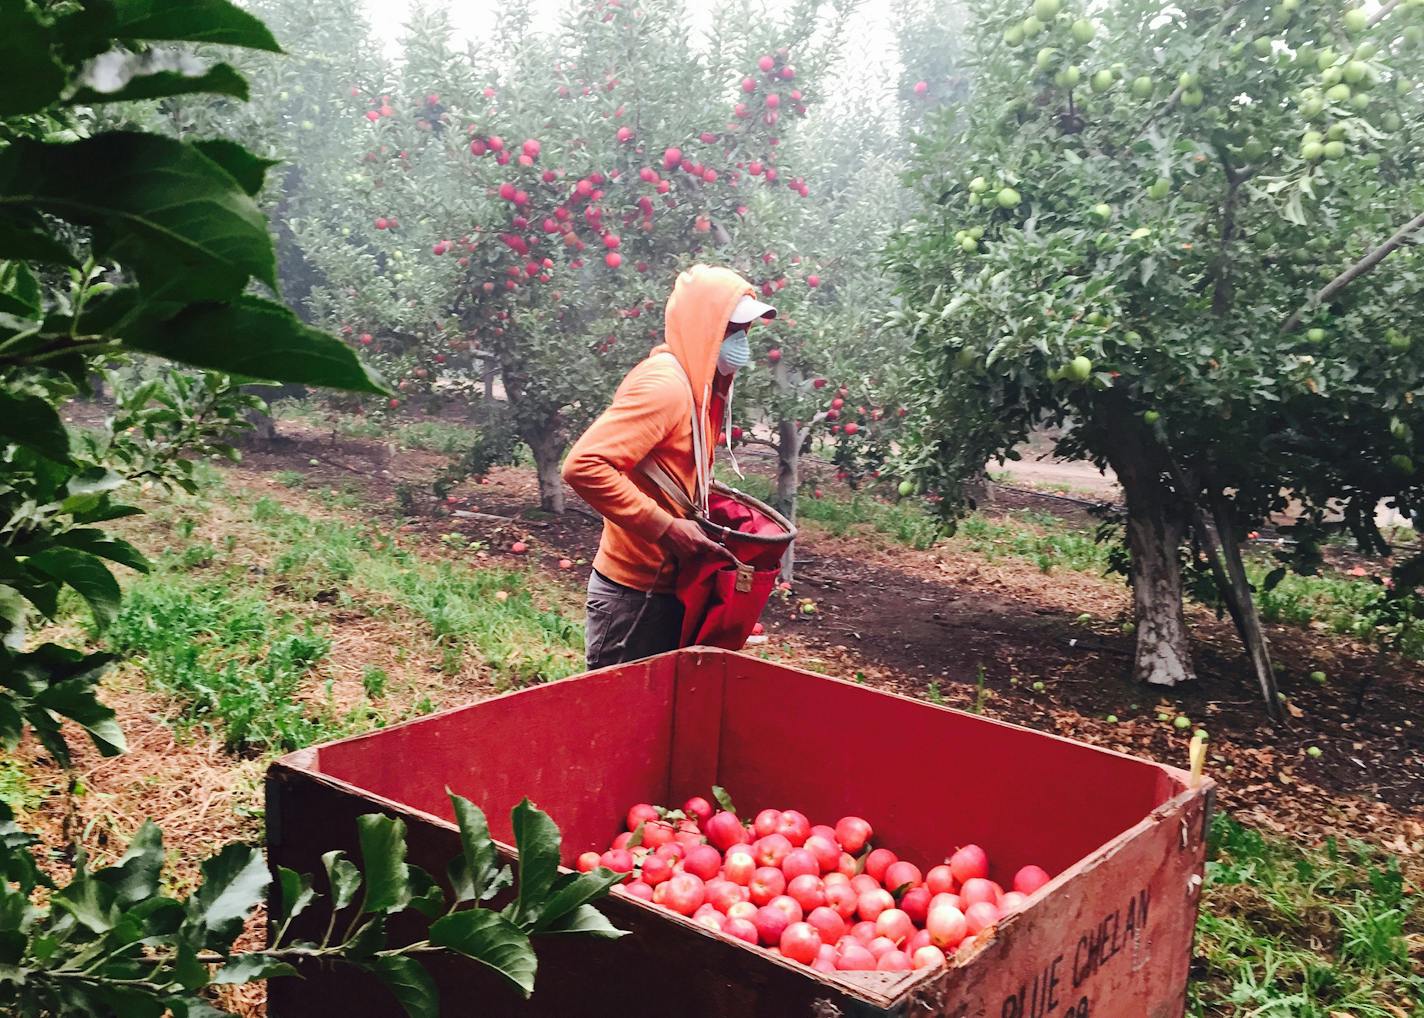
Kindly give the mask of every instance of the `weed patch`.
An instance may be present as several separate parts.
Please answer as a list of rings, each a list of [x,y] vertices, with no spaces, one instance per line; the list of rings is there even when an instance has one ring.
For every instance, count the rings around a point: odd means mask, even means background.
[[[1342,847],[1330,840],[1318,849],[1304,850],[1287,841],[1270,839],[1221,815],[1213,823],[1204,900],[1197,930],[1198,978],[1192,981],[1190,1014],[1199,1018],[1251,1015],[1261,1018],[1332,1018],[1344,1013],[1355,1018],[1424,1018],[1424,966],[1410,954],[1411,938],[1417,942],[1424,924],[1424,900],[1406,885],[1397,862],[1358,842]]]

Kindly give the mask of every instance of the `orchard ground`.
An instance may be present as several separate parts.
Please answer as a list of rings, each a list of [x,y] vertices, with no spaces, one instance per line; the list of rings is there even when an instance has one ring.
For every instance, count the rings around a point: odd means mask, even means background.
[[[937,538],[921,506],[854,493],[835,481],[833,467],[812,465],[804,487],[797,585],[766,610],[767,643],[752,653],[1185,767],[1191,732],[1209,732],[1209,771],[1221,784],[1221,807],[1247,829],[1222,824],[1198,951],[1195,1015],[1287,1015],[1317,968],[1335,972],[1332,1007],[1343,1014],[1407,1016],[1424,986],[1424,663],[1336,633],[1357,562],[1278,612],[1305,622],[1269,626],[1288,704],[1288,722],[1278,731],[1267,725],[1230,624],[1199,608],[1188,609],[1202,681],[1190,690],[1147,689],[1130,682],[1129,596],[1091,536],[1096,522],[1070,501],[1007,490],[947,539]],[[200,497],[149,500],[150,515],[127,524],[152,548],[168,544],[155,577],[129,579],[125,612],[106,640],[130,659],[106,679],[106,694],[130,737],[131,753],[106,761],[85,750],[68,776],[28,745],[0,770],[0,790],[54,846],[75,837],[100,859],[112,859],[145,815],[162,821],[180,882],[194,877],[197,861],[230,838],[261,838],[263,766],[273,754],[581,670],[582,591],[600,523],[572,494],[565,517],[540,515],[533,470],[514,466],[460,486],[452,504],[432,500],[429,483],[466,436],[459,425],[430,418],[392,420],[383,429],[395,442],[366,438],[364,421],[306,415],[281,421],[279,442],[211,475]],[[261,1013],[261,987],[244,988],[225,1000],[243,1014]],[[764,487],[771,464],[743,454],[748,488]],[[1362,956],[1353,924],[1368,922],[1384,947]],[[1375,887],[1397,880],[1397,902]],[[67,626],[85,627],[76,605]]]

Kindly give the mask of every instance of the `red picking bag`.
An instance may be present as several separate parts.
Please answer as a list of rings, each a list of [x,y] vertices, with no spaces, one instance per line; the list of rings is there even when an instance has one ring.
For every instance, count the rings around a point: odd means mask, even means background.
[[[776,585],[781,559],[796,532],[794,527],[774,510],[754,498],[716,482],[709,495],[707,512],[693,514],[709,536],[730,549],[740,562],[736,567],[720,558],[697,559],[680,565],[675,590],[684,610],[681,646],[703,645],[735,650],[743,648]]]

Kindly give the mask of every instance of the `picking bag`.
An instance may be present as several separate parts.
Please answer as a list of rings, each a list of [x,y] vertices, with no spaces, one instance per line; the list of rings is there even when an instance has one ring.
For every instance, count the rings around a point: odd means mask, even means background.
[[[680,646],[703,645],[735,650],[743,648],[777,583],[782,555],[795,536],[795,528],[776,511],[748,495],[714,481],[708,500],[708,510],[693,516],[711,538],[731,550],[740,562],[736,566],[711,556],[680,564],[675,591],[685,611]]]
[[[783,554],[796,535],[796,528],[777,511],[749,495],[716,481],[709,481],[705,510],[693,503],[667,472],[654,462],[645,462],[640,469],[716,542],[728,548],[738,560],[736,566],[719,557],[703,556],[679,564],[674,590],[684,610],[680,647],[699,645],[735,650],[743,648],[775,587]]]

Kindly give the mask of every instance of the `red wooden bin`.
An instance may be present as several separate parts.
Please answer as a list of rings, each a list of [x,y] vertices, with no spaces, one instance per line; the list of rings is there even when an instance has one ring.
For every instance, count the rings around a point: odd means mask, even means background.
[[[615,941],[552,937],[539,943],[539,981],[532,1001],[519,1001],[476,962],[426,955],[446,1015],[532,1015],[562,1018],[644,1015],[790,1018],[947,1016],[968,1018],[1181,1018],[1213,791],[1209,781],[1194,789],[1180,770],[738,654],[692,648],[518,692],[283,757],[269,769],[267,819],[270,863],[320,875],[322,852],[356,848],[355,817],[376,810],[403,817],[409,828],[410,860],[437,875],[459,850],[446,787],[481,805],[507,853],[510,809],[526,794],[562,827],[565,865],[583,851],[607,847],[632,802],[677,803],[722,784],[739,804],[798,809],[822,823],[852,812],[872,819],[876,842],[923,866],[938,862],[958,845],[974,841],[986,849],[999,876],[1033,861],[1057,876],[1025,909],[1001,922],[992,938],[939,972],[822,974],[720,935],[664,909],[618,895],[599,904],[611,920],[633,934]],[[402,1015],[381,986],[346,967],[306,966],[302,978],[272,981],[269,1008],[275,1018]],[[303,915],[319,937],[325,915]],[[394,929],[392,935],[416,940],[420,930]]]

